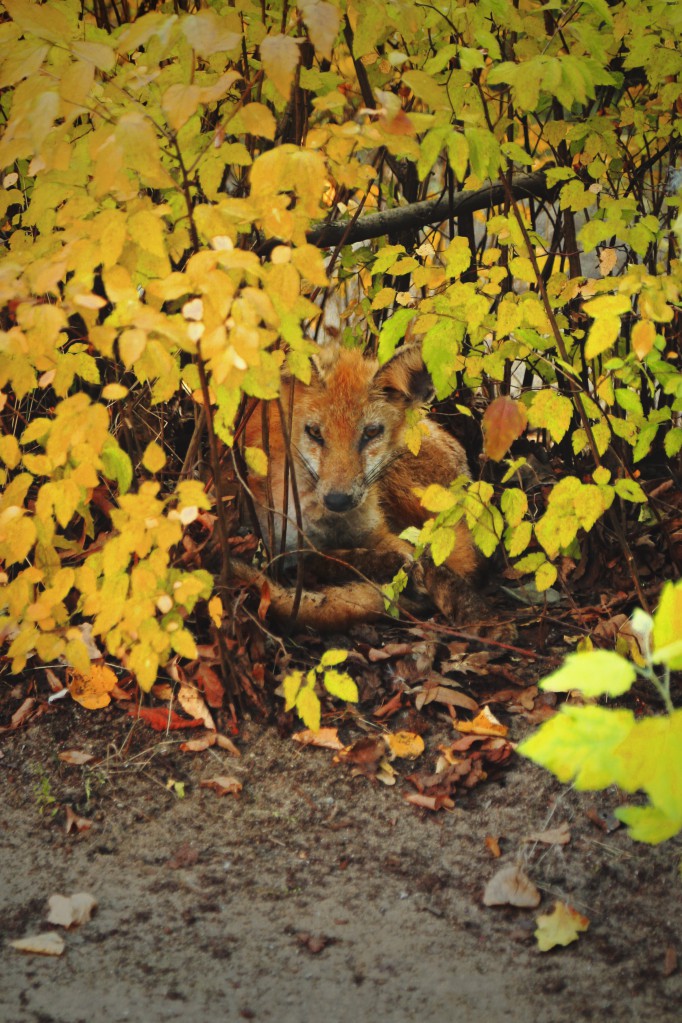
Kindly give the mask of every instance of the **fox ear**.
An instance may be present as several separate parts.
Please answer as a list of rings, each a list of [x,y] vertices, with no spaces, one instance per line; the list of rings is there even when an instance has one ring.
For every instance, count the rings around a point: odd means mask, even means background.
[[[400,348],[394,356],[378,370],[374,378],[374,387],[384,393],[388,399],[407,405],[418,406],[427,402],[433,397],[434,391],[433,383],[424,363],[419,345],[411,344]]]
[[[331,370],[338,360],[340,352],[340,347],[334,340],[318,346],[318,351],[311,357],[312,375],[311,383],[323,382]]]

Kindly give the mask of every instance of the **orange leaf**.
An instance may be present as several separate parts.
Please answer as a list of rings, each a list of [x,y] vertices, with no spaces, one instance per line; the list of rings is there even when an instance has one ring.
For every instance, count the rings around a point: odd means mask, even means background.
[[[453,721],[453,725],[459,732],[473,734],[481,736],[506,736],[509,729],[496,719],[487,706],[470,722],[461,721],[457,720]]]
[[[484,439],[484,452],[487,457],[497,461],[501,460],[507,452],[512,444],[524,431],[527,425],[527,412],[523,404],[506,396],[502,396],[495,399],[487,409],[483,417],[482,424]]]
[[[93,665],[89,677],[75,671],[71,672],[67,683],[72,698],[87,709],[100,709],[108,705],[111,701],[111,692],[117,684],[116,674],[109,668],[102,665]]]
[[[305,729],[293,734],[292,739],[302,745],[310,745],[337,750],[345,749],[339,737],[337,728],[329,727],[325,727],[315,731]]]
[[[410,759],[415,759],[424,752],[424,741],[420,735],[407,731],[401,731],[396,733],[386,735],[385,739],[394,757]]]
[[[241,793],[243,786],[239,780],[231,776],[220,776],[210,779],[205,779],[200,782],[200,787],[213,789],[219,796],[230,794],[237,796]]]
[[[164,708],[153,708],[137,707],[128,709],[128,715],[144,720],[152,728],[157,731],[175,730],[186,728],[204,727],[204,721],[200,719],[187,719],[182,717],[174,712]]]

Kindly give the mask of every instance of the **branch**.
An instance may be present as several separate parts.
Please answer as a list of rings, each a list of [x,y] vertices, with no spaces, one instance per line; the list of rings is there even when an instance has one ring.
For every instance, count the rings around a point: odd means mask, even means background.
[[[474,191],[463,191],[455,194],[452,200],[448,197],[428,200],[360,217],[350,229],[348,220],[315,226],[307,234],[307,242],[320,248],[329,248],[337,245],[343,238],[343,244],[350,244],[413,228],[440,223],[448,218],[501,204],[505,199],[505,188],[499,183],[492,183]],[[518,199],[533,197],[550,200],[555,191],[547,186],[544,170],[530,174],[514,176],[511,183],[512,194]]]

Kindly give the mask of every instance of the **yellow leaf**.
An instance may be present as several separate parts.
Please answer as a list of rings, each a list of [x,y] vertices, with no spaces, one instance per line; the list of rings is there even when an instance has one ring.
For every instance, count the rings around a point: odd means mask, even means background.
[[[213,596],[208,603],[208,609],[209,615],[213,624],[216,628],[220,628],[222,624],[223,610],[223,604],[219,596]]]
[[[104,72],[108,72],[113,68],[115,61],[115,54],[113,50],[109,45],[99,42],[89,42],[80,40],[76,40],[70,44],[71,52],[82,61],[86,61],[91,63]]]
[[[650,320],[639,320],[634,325],[631,334],[631,341],[632,347],[638,359],[641,361],[649,354],[653,347],[656,334],[655,324]]]
[[[113,671],[105,666],[94,665],[89,675],[83,675],[77,672],[73,672],[68,687],[72,698],[87,709],[99,709],[108,705],[111,701],[110,693],[118,681]]]
[[[208,8],[182,19],[182,30],[191,47],[204,58],[214,53],[233,50],[240,46],[242,37],[238,31],[233,31],[226,12],[220,16]]]
[[[585,348],[585,358],[590,359],[594,358],[614,345],[618,339],[621,328],[621,321],[619,316],[611,315],[604,315],[596,319],[590,330]],[[611,296],[603,296],[606,298]]]
[[[268,107],[263,104],[254,102],[244,106],[238,115],[246,133],[270,140],[274,140],[277,124],[274,116]]]
[[[385,739],[394,757],[410,759],[415,759],[423,753],[425,748],[423,739],[420,735],[407,731],[400,731],[396,733],[386,735]]]
[[[22,30],[40,38],[63,45],[65,41],[71,34],[69,22],[65,14],[53,6],[39,5],[31,0],[5,0],[4,7],[12,19]]]
[[[143,466],[151,473],[156,473],[160,471],[166,463],[166,457],[162,447],[157,443],[152,441],[147,446],[143,455],[142,462]]]
[[[544,952],[558,945],[565,946],[577,940],[580,932],[588,931],[590,920],[567,904],[557,901],[552,913],[538,916],[536,921],[538,926],[535,932],[539,950]]]
[[[244,453],[245,459],[249,469],[257,475],[263,477],[267,475],[268,469],[268,460],[267,456],[263,450],[259,448],[251,447],[246,446]]]
[[[295,70],[299,62],[300,53],[298,44],[293,38],[280,34],[267,36],[260,44],[260,51],[262,63],[267,76],[271,79],[277,90],[287,101],[289,97]]]
[[[10,469],[14,469],[19,463],[21,459],[21,451],[16,437],[12,434],[5,434],[0,437],[0,458],[5,465]]]
[[[336,7],[324,0],[299,0],[298,6],[302,10],[305,23],[315,50],[328,60],[332,58],[332,49],[339,28],[340,12]]]
[[[317,731],[320,727],[321,713],[320,701],[312,688],[308,686],[301,688],[296,699],[296,710],[306,726],[313,731]]]

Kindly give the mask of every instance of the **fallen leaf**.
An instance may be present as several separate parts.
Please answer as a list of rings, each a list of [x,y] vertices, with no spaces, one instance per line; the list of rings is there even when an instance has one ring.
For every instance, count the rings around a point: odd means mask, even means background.
[[[156,698],[163,701],[170,702],[173,698],[174,692],[173,687],[166,683],[157,683],[152,688],[151,692]]]
[[[76,927],[88,922],[97,906],[97,901],[90,893],[77,893],[68,897],[57,894],[50,896],[48,901],[49,911],[47,919],[49,923],[56,924],[65,928]]]
[[[486,884],[483,897],[483,901],[485,906],[506,905],[511,905],[521,908],[536,908],[542,899],[539,891],[518,864],[511,864],[500,869]]]
[[[568,823],[565,822],[555,828],[546,830],[542,832],[536,832],[532,833],[525,838],[523,842],[539,842],[550,845],[567,845],[570,841],[571,837]]]
[[[677,971],[678,960],[676,950],[674,946],[670,945],[666,947],[664,959],[663,972],[663,977],[668,977]]]
[[[58,754],[58,758],[64,762],[72,765],[81,766],[88,763],[94,759],[94,755],[77,750],[67,750]]]
[[[455,806],[454,800],[447,796],[439,796],[441,795],[432,796],[421,793],[406,793],[403,797],[406,802],[430,810],[436,811],[442,808],[451,809]]]
[[[486,836],[485,841],[485,845],[493,857],[498,858],[501,856],[501,852],[498,838],[494,836]]]
[[[588,931],[589,919],[579,913],[570,906],[562,902],[557,901],[551,914],[541,915],[536,918],[537,928],[535,932],[539,950],[544,952],[558,945],[565,946],[577,940],[580,932]]]
[[[344,746],[338,736],[338,729],[331,727],[323,727],[317,730],[305,729],[295,733],[292,736],[292,740],[304,746],[309,745],[336,750],[343,750]]]
[[[66,819],[65,824],[65,833],[68,835],[75,828],[78,832],[90,830],[93,825],[93,821],[78,815],[73,811],[71,807],[67,806],[65,808]]]
[[[342,749],[334,759],[348,763],[362,768],[365,772],[370,773],[384,756],[385,750],[385,744],[381,736],[367,736],[359,739],[351,745]]]
[[[177,694],[177,699],[180,706],[189,717],[202,720],[207,729],[215,731],[215,724],[206,703],[200,693],[195,687],[185,684],[181,684],[178,689]]]
[[[460,732],[484,736],[506,736],[508,732],[508,728],[498,721],[486,705],[481,712],[470,722],[462,721],[455,719],[453,722],[454,727]]]
[[[180,744],[180,750],[184,752],[201,752],[216,744],[217,736],[215,732],[206,731],[204,735],[184,742]]]
[[[267,615],[268,610],[271,603],[271,592],[269,584],[265,579],[261,586],[259,606],[257,612],[259,620],[264,621]]]
[[[314,935],[307,932],[296,933],[296,939],[300,946],[312,954],[318,954],[322,951],[329,945],[335,943],[336,939],[323,935]]]
[[[53,693],[61,692],[66,688],[63,683],[51,668],[45,668],[45,675],[49,685]]]
[[[4,727],[0,728],[0,732],[5,732],[15,730],[25,723],[36,712],[38,700],[29,697],[25,699],[11,717],[9,725]]]
[[[378,662],[387,660],[393,657],[409,655],[412,651],[412,645],[408,643],[392,643],[380,648],[371,648],[368,652],[367,656],[370,662]]]
[[[198,666],[192,674],[192,680],[204,694],[209,707],[217,709],[222,708],[225,692],[223,684],[219,676],[213,669],[203,662],[199,662]]]
[[[213,790],[220,796],[228,794],[233,794],[237,796],[241,793],[243,786],[242,782],[232,776],[219,776],[209,779],[204,779],[200,781],[200,788],[209,788]]]
[[[395,785],[397,780],[397,773],[390,763],[384,757],[381,761],[377,770],[376,779],[383,784],[390,787]]]
[[[100,709],[108,705],[111,701],[111,691],[117,683],[116,675],[111,669],[103,665],[93,665],[89,675],[83,675],[73,669],[68,672],[67,679],[67,686],[73,699],[88,710]]]
[[[391,734],[386,734],[384,738],[393,756],[406,759],[415,759],[423,753],[425,748],[423,738],[418,734],[407,731],[401,731]]]
[[[51,956],[59,956],[63,954],[65,947],[65,942],[61,935],[56,932],[51,931],[28,937],[10,942],[10,946],[21,952]]]
[[[187,719],[166,708],[148,708],[139,706],[128,710],[130,716],[144,720],[150,727],[157,731],[174,730],[188,728],[204,727],[203,719]]]
[[[216,736],[216,745],[221,748],[227,751],[235,757],[241,757],[241,752],[232,740],[228,737],[219,733]]]

